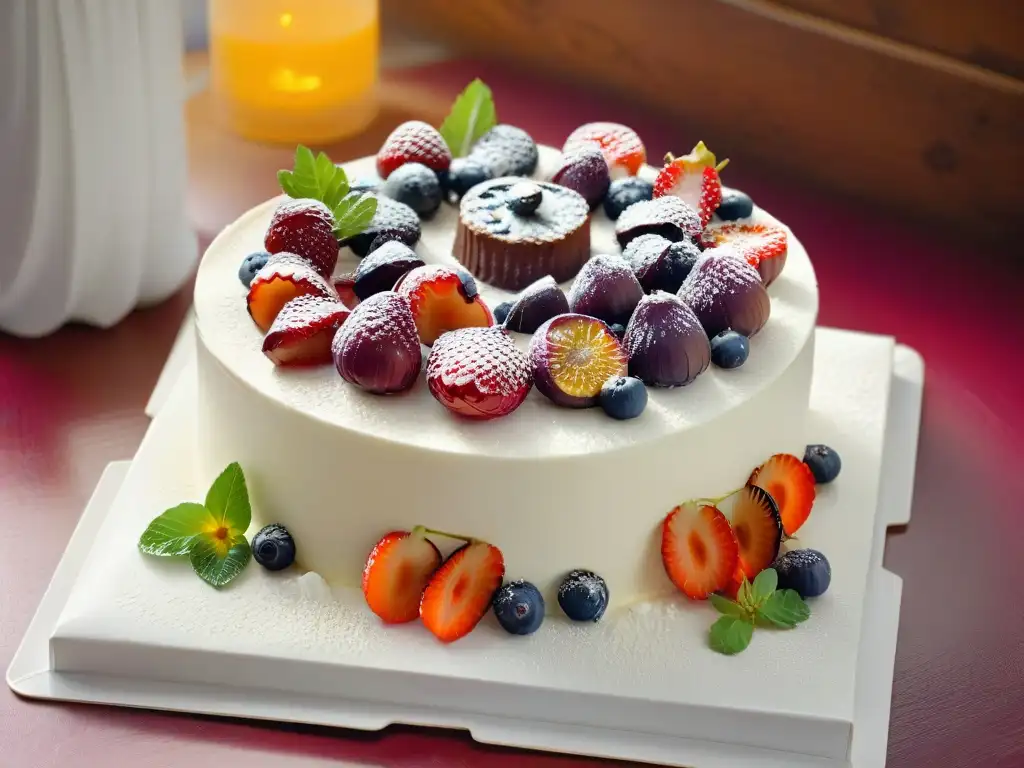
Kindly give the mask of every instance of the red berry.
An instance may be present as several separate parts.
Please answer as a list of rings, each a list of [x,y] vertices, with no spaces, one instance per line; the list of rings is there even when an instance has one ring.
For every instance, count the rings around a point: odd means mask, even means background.
[[[815,481],[810,469],[799,457],[791,454],[776,454],[759,467],[755,469],[748,480],[748,484],[758,486],[770,494],[778,508],[785,534],[789,536],[793,536],[809,517],[815,498]]]
[[[761,224],[743,224],[731,223],[713,224],[704,229],[702,240],[706,247],[729,246],[751,265],[757,269],[765,286],[770,285],[781,273],[785,265],[788,253],[788,232],[780,226]]]
[[[350,309],[354,309],[360,303],[360,299],[355,292],[355,274],[345,274],[333,278],[332,283],[338,295],[341,302]]]
[[[570,133],[561,151],[566,154],[586,146],[597,146],[602,152],[609,168],[614,174],[636,175],[646,160],[646,152],[643,144],[636,132],[624,125],[608,122],[595,122],[582,125]]]
[[[473,419],[491,419],[507,415],[520,406],[533,384],[527,357],[515,344],[507,332],[497,327],[460,329],[444,334],[435,343],[427,361],[427,384],[433,396],[454,413]]]
[[[721,202],[721,181],[718,173],[729,163],[728,159],[718,162],[714,154],[709,151],[703,142],[699,142],[690,154],[677,158],[670,155],[666,156],[665,164],[655,181],[653,194],[655,198],[669,196],[679,197],[699,212],[702,227],[707,225]]]
[[[337,300],[337,292],[311,265],[307,260],[291,253],[280,253],[271,257],[265,266],[259,270],[253,279],[247,298],[247,308],[254,321],[263,332],[268,331],[282,308],[290,301],[302,295],[314,295]]]
[[[400,278],[394,289],[399,294],[408,298],[421,342],[430,347],[443,333],[462,328],[492,326],[494,321],[491,311],[479,295],[475,281],[469,273],[463,270],[439,265],[426,265],[411,270]]]
[[[307,259],[322,277],[329,279],[334,271],[338,256],[338,245],[334,232],[334,217],[329,208],[320,201],[309,199],[290,199],[280,204],[273,215],[265,237],[264,246],[270,254],[289,252]]]
[[[777,505],[768,492],[756,486],[747,485],[728,499],[722,507],[732,527],[737,542],[741,570],[749,580],[753,580],[760,572],[771,565],[777,557],[782,540],[783,528]]]
[[[377,170],[380,177],[385,180],[397,167],[412,162],[420,163],[437,172],[446,171],[452,160],[451,152],[440,133],[427,123],[420,121],[408,121],[395,128],[385,141],[377,154]]]
[[[414,321],[407,300],[393,292],[387,291],[375,294],[355,308],[332,342],[332,355],[339,374],[348,382],[376,394],[385,394],[405,391],[413,386],[420,372],[422,355]]]
[[[367,604],[374,613],[386,623],[401,623],[418,619],[421,598],[430,579],[442,562],[440,552],[430,540],[419,534],[402,531],[393,531],[382,537],[370,552],[363,571],[362,588]]]
[[[689,502],[671,510],[663,522],[661,551],[664,567],[671,581],[685,594],[692,599],[705,599],[712,593],[726,588],[736,572],[739,562],[739,553],[737,541],[726,517],[717,507]]]
[[[304,295],[291,300],[279,312],[264,340],[263,351],[275,364],[284,366],[315,365],[331,362],[331,343],[337,330],[349,315],[350,311],[336,299],[311,295]]]
[[[484,542],[474,541],[455,551],[433,575],[422,596],[419,612],[424,625],[439,639],[445,642],[457,640],[472,631],[489,609],[494,594],[501,585],[504,574],[504,559],[499,549]]]

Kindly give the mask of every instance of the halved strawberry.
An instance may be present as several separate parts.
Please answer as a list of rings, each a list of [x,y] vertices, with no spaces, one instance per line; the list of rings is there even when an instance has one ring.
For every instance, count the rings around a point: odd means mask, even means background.
[[[791,537],[802,526],[809,516],[815,497],[815,483],[813,475],[807,465],[797,456],[790,454],[776,454],[754,470],[747,483],[762,488],[770,494],[777,505],[785,534]]]
[[[350,310],[334,298],[309,295],[304,295],[287,302],[278,314],[264,339],[262,350],[276,365],[289,366],[326,364],[332,361],[331,344],[336,331],[350,314]]]
[[[268,331],[284,305],[298,296],[311,295],[337,299],[337,294],[332,285],[321,276],[305,258],[289,253],[280,253],[272,256],[264,267],[258,271],[251,283],[247,299],[247,308],[256,325],[264,332]]]
[[[573,131],[566,140],[562,150],[563,155],[568,155],[581,148],[588,146],[597,146],[602,152],[613,178],[625,175],[636,175],[646,160],[646,152],[643,144],[636,132],[627,126],[610,122],[594,122],[582,125]]]
[[[431,577],[442,563],[442,557],[436,546],[422,534],[403,531],[392,531],[383,536],[370,552],[363,572],[362,587],[365,599],[371,610],[386,623],[401,623],[415,620],[419,615],[420,600]]]
[[[663,522],[661,549],[664,567],[671,581],[685,594],[692,599],[705,599],[710,594],[725,588],[736,571],[739,561],[737,541],[726,517],[717,507],[688,502],[673,509]]]
[[[498,548],[484,542],[474,541],[456,550],[435,573],[423,593],[419,608],[419,614],[425,626],[443,642],[452,642],[471,632],[489,609],[495,591],[501,586],[504,573],[503,555]]]
[[[353,309],[360,303],[360,299],[355,293],[354,287],[355,283],[355,278],[354,274],[345,274],[333,278],[332,282],[341,302],[349,309]]]
[[[771,284],[781,273],[786,262],[788,251],[788,231],[779,226],[762,224],[736,223],[715,223],[705,228],[701,238],[705,246],[709,248],[725,245],[730,246],[750,264],[757,268],[765,285]]]
[[[727,166],[728,159],[718,162],[714,154],[707,149],[703,142],[698,142],[693,151],[687,155],[678,158],[670,154],[666,155],[665,164],[655,180],[653,197],[672,196],[679,197],[699,212],[702,226],[707,226],[721,201],[721,183],[719,172]]]
[[[718,593],[734,601],[737,599],[739,590],[745,577],[745,573],[742,564],[738,564],[736,569],[726,585],[726,586],[719,590]]]
[[[421,342],[429,347],[443,334],[449,331],[470,327],[488,327],[494,325],[493,313],[480,296],[474,279],[466,270],[440,265],[426,265],[411,270],[400,278],[394,289],[397,293],[408,298]]]
[[[768,492],[756,486],[748,485],[731,495],[720,507],[732,526],[737,543],[741,571],[752,581],[760,571],[770,566],[778,554],[782,539],[783,528],[777,505]]]

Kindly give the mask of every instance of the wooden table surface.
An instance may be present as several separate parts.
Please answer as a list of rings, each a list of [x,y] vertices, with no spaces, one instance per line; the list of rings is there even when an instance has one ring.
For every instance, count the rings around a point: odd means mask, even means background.
[[[902,221],[897,212],[871,210],[789,180],[730,165],[728,183],[745,189],[795,230],[813,257],[821,286],[821,324],[892,334],[921,351],[928,367],[913,520],[906,529],[889,534],[885,565],[905,580],[895,674],[888,765],[892,768],[1020,768],[1024,763],[1024,619],[1018,570],[1024,559],[1024,404],[1022,393],[1024,317],[1019,308],[1024,267],[1007,256]],[[71,326],[43,340],[20,340],[0,334],[0,512],[5,540],[0,561],[0,663],[6,668],[104,465],[132,456],[148,424],[142,411],[190,301],[189,285],[168,303],[135,313],[110,331]],[[418,768],[422,766],[572,768],[610,763],[480,746],[463,734],[395,727],[378,734],[249,723],[90,706],[52,705],[21,700],[5,688],[0,693],[0,767],[22,768],[113,765],[276,768],[340,765]],[[382,117],[364,136],[332,149],[339,160],[373,152],[394,123],[412,116],[436,121],[460,86],[479,73],[495,88],[501,120],[528,128],[539,141],[558,144],[571,128],[585,120],[610,119],[632,123],[645,138],[652,156],[695,143],[700,131],[602,98],[473,62],[448,62],[389,77]],[[275,192],[273,172],[288,159],[285,149],[247,146],[212,128],[202,97],[189,107],[191,215],[204,243],[238,213]]]

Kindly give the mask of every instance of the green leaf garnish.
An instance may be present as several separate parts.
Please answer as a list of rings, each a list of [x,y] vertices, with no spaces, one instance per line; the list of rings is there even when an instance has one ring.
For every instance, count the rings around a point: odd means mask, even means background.
[[[490,88],[479,79],[474,79],[455,100],[449,113],[440,127],[440,132],[452,153],[453,157],[463,157],[468,155],[473,145],[480,137],[497,124],[497,115]]]
[[[139,539],[139,549],[145,553],[160,556],[180,556],[189,554],[196,537],[206,530],[214,520],[204,505],[191,502],[185,502],[167,510],[152,521]]]
[[[207,582],[217,587],[223,586],[233,580],[249,562],[252,554],[245,533],[251,522],[251,509],[243,471],[238,463],[231,463],[210,486],[204,504],[186,502],[169,509],[152,521],[140,537],[139,548],[143,553],[164,556],[188,556],[195,572]]]
[[[747,618],[748,614],[740,605],[718,594],[713,593],[708,597],[712,605],[721,615]]]
[[[767,599],[757,610],[757,617],[781,629],[790,629],[808,619],[810,615],[810,610],[806,603],[795,590],[783,590],[772,593]]]
[[[737,593],[737,603],[748,612],[753,612],[755,606],[754,605],[751,585],[744,574],[740,587]]]
[[[334,164],[323,151],[316,155],[307,147],[300,145],[296,147],[294,169],[278,171],[278,180],[282,189],[288,196],[298,199],[313,199],[322,202],[331,210],[335,220],[335,234],[339,240],[344,240],[360,233],[368,226],[376,209],[377,201],[373,195],[349,196],[350,186],[344,169]]]
[[[755,606],[760,606],[775,592],[778,582],[778,576],[776,571],[772,568],[766,568],[757,574],[752,585],[752,601]]]
[[[711,626],[709,634],[709,644],[713,651],[728,655],[736,654],[744,650],[751,642],[754,626],[749,620],[734,616],[726,615],[721,617]]]

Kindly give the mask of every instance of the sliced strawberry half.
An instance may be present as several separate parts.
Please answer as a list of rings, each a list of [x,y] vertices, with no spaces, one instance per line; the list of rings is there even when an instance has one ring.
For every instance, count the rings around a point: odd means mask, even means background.
[[[663,522],[661,551],[665,569],[671,581],[685,594],[692,599],[705,599],[710,594],[725,588],[735,573],[739,562],[737,541],[726,517],[717,507],[688,502],[673,509]]]
[[[573,131],[566,140],[562,152],[565,157],[582,148],[589,146],[595,146],[600,149],[613,176],[636,175],[646,160],[646,150],[639,136],[633,129],[621,124],[609,122],[595,122],[582,125]]]
[[[312,295],[337,299],[337,294],[332,285],[321,276],[306,259],[291,253],[280,253],[272,256],[264,267],[258,271],[252,280],[247,298],[248,311],[256,324],[262,331],[267,332],[286,303],[299,296]]]
[[[747,484],[758,486],[768,492],[777,505],[785,534],[792,537],[809,517],[815,498],[815,483],[813,475],[807,465],[797,456],[790,454],[776,454],[753,471]]]
[[[666,155],[665,164],[655,180],[653,197],[672,196],[679,197],[699,212],[701,224],[706,227],[721,202],[722,188],[719,172],[727,166],[728,160],[718,161],[713,153],[702,142],[698,142],[693,151],[687,155],[680,157]]]
[[[750,580],[773,563],[778,554],[782,539],[783,529],[777,505],[768,492],[756,486],[747,485],[729,497],[721,506],[731,525],[738,545],[738,552],[741,571]]]
[[[735,223],[730,222],[707,226],[701,237],[704,245],[710,248],[726,245],[731,247],[743,258],[758,270],[765,285],[771,284],[781,273],[785,265],[788,253],[788,231],[779,226],[763,224]]]
[[[371,551],[363,571],[362,588],[367,604],[374,613],[386,623],[403,623],[418,619],[421,597],[429,581],[442,562],[441,554],[433,543],[421,534],[404,531],[391,531],[381,538]]]
[[[336,331],[350,314],[350,310],[334,298],[310,295],[304,295],[287,302],[278,314],[264,339],[263,352],[278,366],[318,365],[332,362],[331,344]]]
[[[340,300],[349,310],[353,309],[360,303],[360,299],[356,294],[354,288],[355,282],[355,278],[354,274],[345,274],[333,278],[332,282],[333,286],[338,294]]]
[[[419,614],[425,626],[439,639],[445,642],[457,640],[472,631],[489,609],[494,593],[501,585],[504,574],[504,562],[502,554],[498,548],[484,542],[474,541],[456,550],[435,573],[423,593],[419,608]]]

